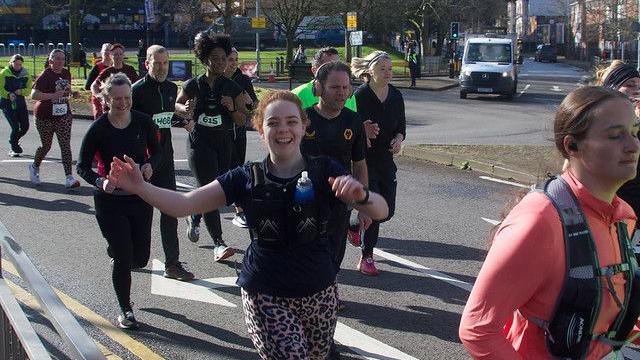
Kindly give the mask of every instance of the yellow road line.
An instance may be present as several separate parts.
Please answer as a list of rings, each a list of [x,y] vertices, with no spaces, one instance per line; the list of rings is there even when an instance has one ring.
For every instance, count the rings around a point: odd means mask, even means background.
[[[40,306],[37,302],[34,297],[22,288],[9,280],[5,279],[5,281],[11,290],[18,301],[22,303],[26,306],[41,314],[46,317],[46,316]],[[107,348],[103,345],[94,339],[93,340],[101,352],[107,359],[112,360],[122,360],[120,357],[114,354]]]
[[[140,342],[135,340],[122,330],[115,326],[109,321],[84,305],[57,289],[53,289],[68,309],[80,317],[91,323],[99,329],[106,335],[136,356],[144,360],[164,360],[164,358],[150,350],[150,349]],[[18,277],[19,275],[13,264],[7,261],[2,261],[2,269]]]

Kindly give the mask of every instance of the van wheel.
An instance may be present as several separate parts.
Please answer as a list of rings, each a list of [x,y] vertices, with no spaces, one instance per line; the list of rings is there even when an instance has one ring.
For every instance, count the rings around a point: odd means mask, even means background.
[[[467,97],[467,93],[463,91],[460,91],[459,95],[460,97],[460,99],[466,99]]]

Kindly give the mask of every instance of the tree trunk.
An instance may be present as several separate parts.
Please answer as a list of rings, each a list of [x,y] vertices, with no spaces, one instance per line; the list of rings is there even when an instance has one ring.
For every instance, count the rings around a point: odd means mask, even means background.
[[[438,28],[437,44],[437,48],[435,54],[437,56],[441,56],[442,54],[442,50],[444,42],[444,38],[446,33],[446,31],[441,24]]]
[[[292,63],[293,57],[293,50],[295,42],[295,36],[294,38],[295,30],[286,33],[286,65],[287,66]]]
[[[232,32],[232,11],[233,1],[231,0],[225,0],[225,5],[223,18],[224,20],[224,29],[225,33],[230,35]]]
[[[71,52],[70,61],[80,61],[79,37],[80,18],[79,9],[79,0],[69,0],[69,41],[71,44]]]

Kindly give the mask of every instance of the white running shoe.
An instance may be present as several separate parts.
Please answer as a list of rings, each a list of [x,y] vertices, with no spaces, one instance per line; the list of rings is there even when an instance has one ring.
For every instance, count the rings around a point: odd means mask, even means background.
[[[237,213],[232,220],[232,224],[238,227],[243,228],[248,228],[246,221],[246,218],[244,213]]]
[[[195,243],[199,241],[199,230],[200,232],[199,226],[194,224],[191,218],[191,216],[187,216],[186,219],[188,225],[187,232],[187,237],[190,241]]]
[[[65,184],[65,188],[69,189],[74,188],[76,188],[80,186],[80,182],[71,175],[69,175],[66,177]]]
[[[219,243],[221,244],[215,246],[214,249],[214,261],[217,262],[221,261],[230,257],[234,255],[236,250],[227,246],[223,243]]]
[[[29,175],[31,183],[35,185],[40,185],[41,183],[41,181],[39,175],[39,169],[38,169],[33,166],[33,162],[32,164],[29,164],[28,167]]]

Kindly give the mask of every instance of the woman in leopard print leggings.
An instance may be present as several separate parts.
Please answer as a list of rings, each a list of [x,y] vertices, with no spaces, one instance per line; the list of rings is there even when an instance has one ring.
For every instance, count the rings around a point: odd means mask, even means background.
[[[36,127],[40,136],[42,145],[36,151],[33,163],[28,166],[30,179],[33,184],[38,186],[41,182],[39,168],[41,163],[51,147],[54,134],[56,134],[61,151],[63,165],[66,178],[64,183],[66,188],[74,188],[81,185],[72,175],[72,156],[70,146],[72,115],[68,99],[71,93],[71,73],[64,67],[65,55],[62,50],[56,49],[49,56],[49,66],[38,77],[33,86],[31,96],[36,102],[34,109],[36,120]]]

